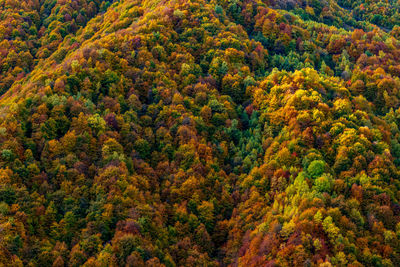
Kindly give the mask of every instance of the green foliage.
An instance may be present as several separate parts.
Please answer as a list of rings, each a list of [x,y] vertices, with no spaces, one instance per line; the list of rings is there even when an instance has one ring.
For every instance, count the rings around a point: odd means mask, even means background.
[[[313,178],[315,178],[320,177],[325,170],[325,162],[322,160],[315,160],[311,162],[307,169],[308,174]]]
[[[92,116],[91,115],[88,119],[87,117],[87,121],[89,125],[94,131],[95,133],[100,134],[105,131],[106,123],[103,118],[98,115],[100,114],[96,114]]]
[[[314,184],[315,189],[319,192],[325,192],[330,193],[333,187],[334,182],[333,179],[332,175],[328,174],[324,174],[315,179]]]
[[[215,11],[218,15],[222,15],[223,14],[223,10],[222,6],[218,5],[216,5],[214,11],[215,9]]]

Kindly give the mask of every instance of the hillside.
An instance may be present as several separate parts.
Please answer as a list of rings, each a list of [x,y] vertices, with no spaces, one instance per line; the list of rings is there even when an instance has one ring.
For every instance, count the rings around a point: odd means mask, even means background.
[[[237,0],[129,0],[111,1],[89,0],[0,0],[0,266],[361,266],[400,266],[400,28],[399,3],[395,1]]]

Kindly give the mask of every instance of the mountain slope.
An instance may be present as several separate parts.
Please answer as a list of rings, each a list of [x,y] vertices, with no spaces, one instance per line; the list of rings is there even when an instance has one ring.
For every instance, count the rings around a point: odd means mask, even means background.
[[[27,37],[28,48],[7,35],[2,43],[19,43],[33,58],[22,75],[18,75],[21,61],[2,69],[1,75],[12,76],[4,86],[0,102],[0,260],[4,265],[59,266],[318,266],[396,266],[400,264],[399,155],[399,69],[400,45],[395,28],[390,32],[373,25],[365,18],[352,19],[345,3],[310,1],[193,1],[128,0],[124,1],[39,1],[23,7],[37,17],[36,28],[48,27],[47,32]],[[2,1],[0,7],[9,18],[14,3]],[[9,59],[14,50],[3,48]]]

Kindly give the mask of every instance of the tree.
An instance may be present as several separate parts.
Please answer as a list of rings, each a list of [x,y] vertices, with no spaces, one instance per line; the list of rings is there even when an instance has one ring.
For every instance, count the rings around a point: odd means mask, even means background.
[[[311,162],[307,169],[308,174],[313,178],[316,178],[322,175],[322,174],[325,170],[326,163],[322,160],[315,160]]]
[[[319,192],[325,192],[330,193],[333,187],[334,181],[332,175],[326,173],[324,174],[316,179],[315,179],[314,183],[315,189]]]

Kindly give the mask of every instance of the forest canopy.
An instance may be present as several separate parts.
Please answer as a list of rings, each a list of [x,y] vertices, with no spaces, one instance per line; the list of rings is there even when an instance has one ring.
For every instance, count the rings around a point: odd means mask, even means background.
[[[0,266],[355,266],[400,266],[400,1],[294,0],[127,0],[113,1],[91,0],[0,0]]]

